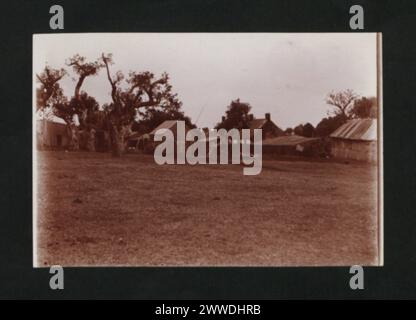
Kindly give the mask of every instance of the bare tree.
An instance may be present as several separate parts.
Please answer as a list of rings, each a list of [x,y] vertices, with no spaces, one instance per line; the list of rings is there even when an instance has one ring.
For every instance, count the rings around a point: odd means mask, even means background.
[[[352,105],[354,101],[354,100],[358,98],[358,96],[354,91],[350,89],[345,89],[347,90],[337,92],[333,92],[329,93],[326,99],[326,103],[335,107],[334,114],[334,115],[338,116],[339,115],[345,118],[346,119],[350,117],[349,110]]]
[[[112,54],[102,54],[102,60],[105,66],[108,80],[111,86],[111,91],[112,103],[105,106],[107,114],[113,155],[119,157],[123,153],[125,145],[124,139],[132,124],[139,109],[156,106],[165,107],[170,104],[179,102],[176,95],[171,93],[172,86],[168,83],[169,78],[167,73],[162,74],[157,80],[152,72],[130,72],[127,78],[123,84],[124,76],[120,70],[112,77],[109,66],[113,64]]]

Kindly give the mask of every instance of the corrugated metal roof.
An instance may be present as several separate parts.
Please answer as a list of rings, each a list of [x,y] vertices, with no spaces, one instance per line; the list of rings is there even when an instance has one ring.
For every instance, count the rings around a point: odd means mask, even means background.
[[[281,136],[274,138],[267,139],[262,142],[263,145],[284,146],[295,146],[301,144],[302,144],[313,141],[319,140],[321,138],[311,138],[295,135],[291,135],[289,136]]]
[[[348,139],[352,140],[377,141],[377,119],[354,119],[350,120],[334,131],[329,137],[335,138]]]

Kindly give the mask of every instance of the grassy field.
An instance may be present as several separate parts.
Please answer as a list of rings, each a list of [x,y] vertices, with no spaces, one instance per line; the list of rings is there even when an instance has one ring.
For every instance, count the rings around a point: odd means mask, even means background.
[[[115,160],[108,154],[98,153],[38,152],[38,266],[57,264],[65,266],[96,265],[131,265],[144,266],[183,265],[194,266],[217,265],[259,266],[312,265],[377,265],[376,167],[368,165],[353,163],[263,160],[263,170],[259,176],[244,176],[241,165],[155,165],[152,155],[128,155]]]

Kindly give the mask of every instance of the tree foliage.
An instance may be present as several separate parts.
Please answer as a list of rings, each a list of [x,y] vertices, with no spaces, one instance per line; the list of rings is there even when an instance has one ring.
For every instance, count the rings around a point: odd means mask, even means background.
[[[164,109],[162,108],[149,107],[144,111],[139,111],[140,119],[134,122],[132,126],[132,130],[144,133],[151,131],[165,121],[170,120],[178,120],[185,121],[185,124],[190,128],[194,128],[196,127],[192,122],[190,118],[183,113],[180,109],[181,104],[175,104],[175,107],[171,106]]]
[[[77,54],[67,60],[66,66],[71,66],[74,72],[78,76],[74,91],[74,95],[69,99],[64,94],[59,82],[64,76],[68,74],[65,69],[56,69],[46,66],[43,72],[36,76],[41,85],[37,90],[37,105],[38,109],[51,108],[55,115],[63,119],[69,125],[74,125],[76,115],[78,120],[82,126],[87,126],[89,118],[94,112],[98,110],[98,104],[96,100],[85,92],[81,92],[82,85],[87,77],[97,75],[102,66],[97,60],[92,62],[87,62],[85,58]]]
[[[248,115],[251,109],[251,107],[249,103],[240,102],[240,98],[235,100],[233,100],[227,108],[224,119],[216,125],[216,128],[223,128],[227,130],[234,128],[241,129],[248,128],[249,124],[249,117]]]
[[[343,124],[346,122],[346,118],[341,115],[337,115],[335,116],[330,116],[322,119],[318,124],[315,131],[316,135],[322,137],[326,137],[328,136]]]
[[[62,88],[60,86],[59,81],[68,73],[63,69],[54,69],[49,66],[45,66],[44,70],[39,74],[36,75],[37,82],[40,82],[40,87],[37,88],[36,93],[36,106],[37,110],[43,110],[47,108],[52,106],[57,103],[64,103],[66,98],[64,97]]]
[[[303,136],[303,126],[304,125],[300,124],[294,128],[293,129],[294,134],[296,135]]]
[[[167,73],[163,73],[158,79],[153,73],[147,71],[143,72],[139,72],[131,71],[126,78],[120,70],[113,76],[110,70],[110,65],[114,64],[113,59],[111,54],[102,54],[101,59],[106,69],[107,77],[111,87],[111,93],[112,103],[105,105],[105,110],[108,115],[110,130],[110,136],[112,137],[113,155],[120,156],[123,150],[125,132],[127,127],[130,127],[142,108],[156,107],[165,108],[174,105],[180,105],[177,95],[172,92],[172,87],[169,83],[169,77]]]
[[[294,130],[292,129],[294,128],[289,127],[285,129],[284,134],[287,135],[292,135]]]
[[[377,103],[377,99],[374,97],[366,98],[368,97],[362,97],[362,98],[355,100],[352,108],[351,109],[351,116],[354,118],[377,118],[378,108]]]
[[[140,119],[142,125],[150,130],[165,120],[171,119],[184,120],[190,127],[194,127],[189,117],[185,116],[181,109],[182,104],[172,90],[168,74],[164,73],[159,77],[148,71],[142,72],[130,71],[126,77],[120,70],[112,75],[109,67],[114,64],[111,54],[103,54],[96,61],[87,61],[86,57],[76,54],[66,60],[66,66],[71,68],[75,78],[74,94],[69,98],[65,96],[59,83],[62,78],[68,74],[65,69],[54,69],[48,66],[40,73],[35,76],[40,84],[36,92],[36,104],[37,110],[48,110],[65,121],[70,131],[69,135],[75,139],[77,129],[89,131],[89,136],[94,137],[91,130],[96,129],[107,130],[111,137],[115,155],[120,155],[123,148],[123,140],[125,133],[129,130],[135,119]],[[96,76],[103,67],[106,71],[106,75],[111,87],[111,103],[100,106],[96,99],[81,89],[87,77]]]
[[[314,126],[310,123],[309,122],[304,125],[303,124],[302,136],[307,137],[314,137],[315,135],[315,130]]]

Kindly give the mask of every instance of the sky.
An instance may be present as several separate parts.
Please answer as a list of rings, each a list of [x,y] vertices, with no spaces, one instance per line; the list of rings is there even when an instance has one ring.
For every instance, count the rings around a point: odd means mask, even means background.
[[[256,118],[264,118],[265,113],[271,113],[272,120],[283,129],[307,122],[316,125],[332,108],[324,102],[328,92],[349,89],[363,96],[376,96],[377,75],[376,70],[376,33],[97,33],[93,34],[81,33],[79,34],[50,34],[34,35],[33,44],[33,79],[35,87],[39,85],[35,80],[35,75],[41,72],[46,64],[54,68],[65,68],[70,74],[60,82],[65,94],[69,97],[73,95],[75,84],[75,76],[71,69],[65,65],[65,60],[77,53],[92,61],[100,57],[102,53],[112,53],[115,64],[111,66],[112,74],[121,69],[126,76],[131,71],[151,71],[157,76],[167,71],[173,90],[183,103],[183,110],[198,127],[213,127],[221,118],[230,102],[238,98],[252,106],[252,112]],[[87,78],[82,89],[96,98],[101,105],[111,101],[110,86],[105,73],[102,69],[97,76]]]

